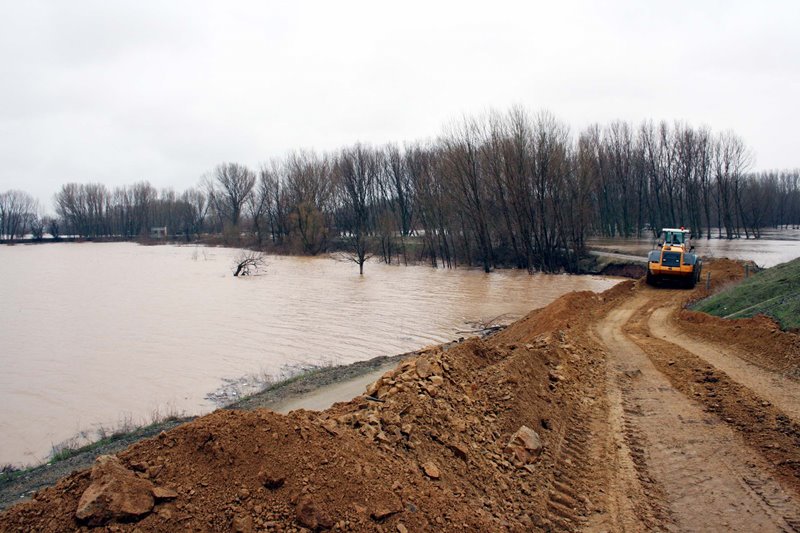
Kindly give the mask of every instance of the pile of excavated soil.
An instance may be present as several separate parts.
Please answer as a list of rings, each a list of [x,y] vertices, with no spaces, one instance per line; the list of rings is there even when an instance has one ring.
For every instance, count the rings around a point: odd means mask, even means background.
[[[603,382],[602,354],[590,348],[585,319],[632,285],[629,281],[601,296],[588,292],[571,294],[532,314],[486,342],[474,338],[447,351],[433,349],[385,374],[365,395],[322,412],[296,411],[284,416],[264,409],[251,412],[221,410],[133,446],[115,457],[100,457],[92,470],[75,473],[0,516],[0,531],[70,531],[104,524],[115,531],[247,531],[354,530],[358,531],[487,530],[547,528],[551,519],[569,521],[569,512],[590,513],[589,501],[570,501],[568,487],[554,504],[552,485],[582,476],[594,483],[570,436],[580,407],[588,406],[602,394],[596,390]],[[564,441],[574,459],[562,460]],[[561,505],[566,512],[552,515]]]

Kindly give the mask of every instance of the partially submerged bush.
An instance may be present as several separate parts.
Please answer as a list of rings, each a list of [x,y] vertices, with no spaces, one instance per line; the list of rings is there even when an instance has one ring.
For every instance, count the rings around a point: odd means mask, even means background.
[[[234,261],[234,271],[233,275],[236,277],[250,275],[255,273],[260,269],[266,267],[266,260],[265,256],[262,252],[249,250],[244,250],[238,254]]]

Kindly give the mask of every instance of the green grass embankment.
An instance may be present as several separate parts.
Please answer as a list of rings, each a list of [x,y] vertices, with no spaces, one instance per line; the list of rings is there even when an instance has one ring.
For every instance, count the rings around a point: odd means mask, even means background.
[[[800,258],[755,273],[739,284],[729,288],[694,305],[692,309],[726,318],[739,318],[750,317],[760,314],[768,315],[778,321],[784,330],[800,328]]]

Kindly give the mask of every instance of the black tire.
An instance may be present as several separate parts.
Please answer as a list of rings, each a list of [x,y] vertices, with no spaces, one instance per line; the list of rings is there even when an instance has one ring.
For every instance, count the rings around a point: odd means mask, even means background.
[[[655,286],[656,284],[656,277],[652,275],[648,268],[648,271],[646,275],[646,282],[648,285]]]

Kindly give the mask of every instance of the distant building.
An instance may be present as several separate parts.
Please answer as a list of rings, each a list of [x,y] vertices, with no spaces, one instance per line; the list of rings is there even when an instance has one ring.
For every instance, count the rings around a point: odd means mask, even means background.
[[[150,234],[150,239],[156,239],[161,240],[165,239],[168,235],[166,226],[162,227],[151,227]]]

